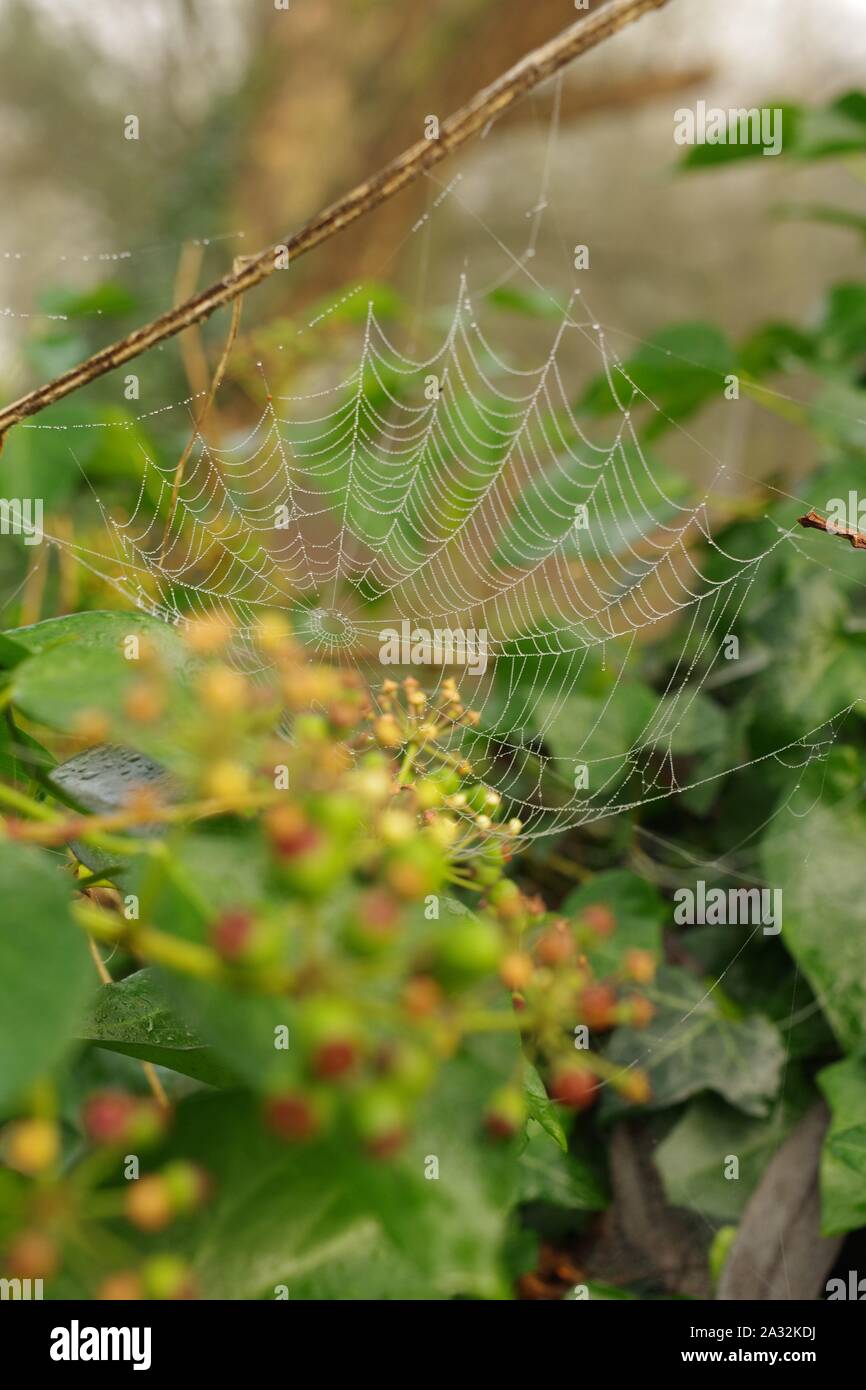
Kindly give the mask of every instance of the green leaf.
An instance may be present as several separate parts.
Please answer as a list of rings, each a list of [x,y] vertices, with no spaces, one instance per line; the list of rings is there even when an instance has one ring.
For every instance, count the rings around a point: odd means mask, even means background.
[[[659,461],[640,456],[633,444],[619,444],[609,459],[585,457],[576,441],[576,454],[561,452],[562,433],[554,434],[550,418],[543,422],[545,430],[544,456],[553,460],[521,489],[498,540],[494,562],[505,567],[537,564],[562,542],[565,556],[579,556],[589,567],[611,556],[625,555],[627,563],[642,538],[651,537],[680,514],[678,502],[688,490],[684,476],[667,469]],[[574,525],[578,506],[585,506],[588,525],[576,530]]]
[[[46,532],[51,530],[47,514],[61,509],[81,490],[85,478],[95,484],[121,479],[140,487],[143,471],[143,455],[153,455],[153,447],[147,434],[129,411],[119,406],[96,406],[68,400],[51,408],[39,423],[22,422],[9,434],[3,455],[5,496],[38,497],[43,501],[46,514]],[[64,358],[58,363],[52,358],[45,369],[61,370],[79,360],[81,348],[73,343],[69,363]],[[158,495],[156,479],[148,479],[151,499],[155,502]],[[74,439],[74,451],[70,447],[70,439]]]
[[[702,321],[674,325],[659,332],[620,367],[613,365],[612,376],[617,395],[623,406],[642,407],[648,396],[661,413],[653,412],[644,437],[651,438],[664,432],[674,422],[688,418],[709,400],[721,398],[726,375],[736,371],[736,355],[732,346],[718,328]],[[596,416],[606,415],[619,410],[606,375],[601,375],[587,388],[579,407]]]
[[[39,850],[0,840],[0,1106],[21,1095],[28,1085],[51,1070],[76,1034],[77,1027],[95,980],[84,936],[71,917],[69,886],[57,865]]]
[[[547,319],[561,322],[567,310],[567,303],[560,304],[555,297],[541,290],[520,290],[505,284],[487,294],[487,302],[497,309],[539,319]]]
[[[603,805],[631,769],[630,751],[640,745],[658,704],[657,696],[639,681],[623,681],[616,684],[602,699],[576,693],[562,694],[539,692],[535,695],[533,713],[537,730],[554,757],[562,762],[566,779],[572,781],[576,765],[586,763],[590,782],[583,794],[589,802],[597,796]],[[526,693],[523,689],[512,708],[517,709],[525,702]],[[506,722],[511,712],[506,708]]]
[[[237,1085],[237,1076],[219,1062],[212,1050],[187,1025],[169,1003],[155,973],[148,968],[100,989],[77,1032],[80,1038],[115,1052],[159,1065],[215,1086]]]
[[[151,643],[169,677],[179,678],[194,665],[173,627],[140,613],[87,612],[47,621],[8,634],[18,644],[27,647],[32,655],[13,669],[10,684],[12,702],[27,717],[50,728],[66,732],[72,730],[81,714],[96,710],[124,724],[124,700],[132,684],[141,677],[139,661],[125,657],[125,640],[133,636]],[[134,728],[136,745],[169,761],[179,753],[162,725],[151,730],[139,725]],[[176,706],[183,693],[183,686],[177,680],[171,692]]]
[[[795,125],[795,138],[790,151],[799,158],[812,159],[866,151],[866,96],[861,92],[854,91],[837,98],[825,107],[801,110]]]
[[[502,1071],[474,1053],[457,1057],[446,1066],[441,1085],[419,1115],[405,1153],[388,1163],[367,1159],[344,1133],[307,1146],[286,1146],[265,1133],[253,1102],[242,1094],[197,1096],[179,1106],[175,1143],[178,1154],[200,1161],[216,1180],[216,1199],[185,1235],[204,1299],[274,1298],[276,1285],[286,1284],[291,1300],[425,1300],[467,1296],[494,1298],[508,1295],[504,1266],[507,1214],[516,1194],[517,1156],[514,1144],[493,1144],[482,1136],[478,1115]],[[424,1179],[429,1155],[439,1160],[439,1179]]]
[[[519,1201],[524,1202],[538,1202],[563,1208],[585,1211],[603,1210],[608,1204],[608,1196],[596,1170],[588,1161],[562,1151],[549,1142],[549,1138],[538,1124],[530,1120],[528,1127],[528,1138],[519,1160]]]
[[[122,651],[125,636],[132,634],[147,638],[154,646],[169,669],[180,669],[189,663],[189,657],[175,629],[166,623],[139,612],[121,613],[106,611],[80,612],[8,631],[5,636],[34,655],[43,654],[62,647],[68,650],[73,646],[92,651]]]
[[[527,1063],[524,1072],[524,1086],[529,1115],[563,1152],[568,1150],[568,1139],[560,1117],[560,1109],[548,1096],[543,1081],[535,1068]]]
[[[782,112],[782,153],[804,160],[808,160],[866,151],[866,95],[855,91],[842,96],[823,107],[810,108],[776,103],[763,103],[772,110],[779,108]],[[745,142],[698,144],[689,149],[679,166],[685,170],[717,167],[728,163],[764,157],[762,143]]]
[[[762,327],[748,337],[740,346],[738,353],[739,368],[752,377],[761,377],[770,373],[798,366],[811,358],[814,346],[812,337],[786,323],[770,323]]]
[[[780,1099],[766,1118],[758,1119],[743,1114],[715,1098],[704,1096],[694,1100],[654,1152],[654,1161],[661,1176],[668,1201],[673,1205],[688,1208],[718,1221],[738,1223],[749,1197],[761,1178],[771,1158],[804,1112],[808,1103],[808,1089],[801,1085],[792,1090],[789,1084],[784,1097]],[[735,1156],[739,1162],[738,1176],[734,1179],[724,1176],[728,1156]]]
[[[318,300],[306,311],[308,318],[313,319],[327,317],[329,324],[366,324],[369,306],[380,321],[402,317],[407,307],[400,295],[387,283],[375,281],[366,281],[355,287],[350,295],[341,292]]]
[[[560,911],[568,917],[577,917],[589,907],[599,905],[609,908],[616,921],[616,928],[609,938],[600,939],[587,953],[595,974],[601,978],[618,970],[627,951],[634,948],[650,951],[657,957],[661,953],[662,927],[667,911],[664,901],[651,884],[628,870],[613,870],[597,875],[588,882],[571,891],[562,904]]]
[[[844,365],[850,362],[859,365],[866,340],[866,283],[855,282],[838,284],[832,287],[828,295],[823,316],[816,333],[818,353],[821,360],[832,365]]]
[[[866,928],[866,900],[863,893],[862,862],[866,831],[866,819],[862,807],[862,768],[858,760],[849,760],[852,750],[835,749],[825,761],[805,773],[798,799],[791,805],[796,815],[772,823],[762,847],[765,880],[783,893],[783,941],[797,961],[815,993],[838,1040],[845,1049],[853,1050],[866,1039],[866,956],[862,947]]]
[[[45,313],[63,314],[68,318],[98,316],[107,317],[118,317],[129,313],[136,308],[137,301],[126,287],[116,282],[104,282],[84,291],[56,288],[49,289],[40,297],[40,306]]]
[[[850,1058],[823,1069],[816,1078],[831,1108],[831,1122],[824,1144],[821,1163],[822,1230],[825,1235],[837,1235],[866,1225],[866,1061],[859,1058]]]
[[[737,117],[733,120],[728,116],[723,133],[724,138],[691,145],[680,161],[679,168],[686,171],[712,168],[759,158],[771,158],[764,154],[765,146],[761,140],[753,140],[754,122],[741,122]],[[796,152],[802,122],[809,113],[798,107],[774,102],[766,102],[761,105],[741,109],[780,111],[782,116],[774,116],[766,148],[771,146],[773,134],[778,136],[781,121],[781,153]]]
[[[635,1063],[648,1069],[652,1090],[651,1106],[656,1109],[677,1104],[705,1090],[712,1090],[749,1115],[765,1117],[779,1088],[785,1053],[779,1030],[762,1016],[731,1019],[722,1011],[713,992],[679,968],[663,967],[655,984],[644,991],[657,1007],[657,1015],[647,1029],[617,1028],[607,1052],[610,1059],[625,1066]],[[604,1102],[608,1110],[621,1110],[621,1103],[612,1097]]]
[[[866,668],[866,634],[846,630],[848,603],[833,575],[810,568],[809,579],[779,592],[763,613],[755,632],[765,637],[773,655],[757,682],[757,725],[766,730],[775,747],[784,736],[794,739],[852,705],[859,705],[864,691],[863,673]]]

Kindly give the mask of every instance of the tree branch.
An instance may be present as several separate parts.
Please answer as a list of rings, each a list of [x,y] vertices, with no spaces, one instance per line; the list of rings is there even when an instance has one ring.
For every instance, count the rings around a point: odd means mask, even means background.
[[[280,250],[287,247],[290,261],[313,249],[388,200],[424,172],[442,161],[543,81],[650,10],[661,8],[669,0],[615,0],[580,20],[529,54],[442,123],[438,140],[421,139],[376,174],[314,217],[290,238],[244,260],[220,281],[100,351],[65,373],[0,410],[0,445],[9,427],[33,415],[181,331],[208,318],[215,311],[261,283],[275,271]]]
[[[866,534],[854,528],[842,527],[830,522],[813,510],[798,518],[799,525],[807,529],[817,529],[839,537],[848,541],[853,548],[861,548],[866,549]]]

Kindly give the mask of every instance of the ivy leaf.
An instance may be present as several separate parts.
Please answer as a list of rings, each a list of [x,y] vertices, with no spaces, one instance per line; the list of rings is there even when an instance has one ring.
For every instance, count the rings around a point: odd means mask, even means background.
[[[146,969],[100,989],[78,1031],[78,1036],[111,1051],[153,1063],[215,1086],[237,1085],[237,1076],[219,1061],[213,1052],[171,1007],[154,972]]]
[[[587,1160],[557,1149],[549,1141],[539,1124],[529,1121],[527,1142],[519,1157],[519,1201],[524,1202],[539,1202],[568,1209],[587,1211],[603,1210],[608,1204],[608,1195],[596,1170]]]
[[[732,346],[717,327],[703,322],[676,324],[661,331],[643,345],[620,368],[614,364],[612,371],[616,392],[623,404],[633,403],[634,409],[647,405],[647,396],[659,410],[653,413],[644,437],[651,438],[662,433],[675,422],[690,417],[707,401],[722,397],[725,376],[736,371],[736,355]],[[592,381],[580,403],[580,408],[595,416],[607,415],[620,410],[605,374]]]
[[[709,1096],[697,1097],[654,1151],[654,1162],[661,1176],[668,1201],[673,1205],[688,1208],[718,1221],[737,1223],[748,1200],[772,1157],[807,1108],[810,1100],[808,1089],[802,1083],[792,1089],[790,1072],[785,1094],[766,1118],[752,1118]],[[737,1156],[739,1167],[736,1180],[725,1177],[725,1163],[729,1155]]]
[[[555,1143],[563,1151],[567,1151],[568,1145],[567,1136],[560,1117],[560,1109],[548,1096],[543,1081],[535,1068],[527,1063],[524,1072],[524,1086],[529,1114],[531,1118]]]
[[[765,881],[781,890],[783,906],[783,939],[811,985],[839,1042],[848,1050],[858,1047],[866,1035],[866,957],[863,950],[866,915],[862,878],[863,845],[866,838],[866,819],[861,806],[862,766],[851,750],[838,748],[819,766],[804,773],[800,797],[792,808],[798,813],[786,823],[784,834],[769,832],[762,845]]]
[[[286,1146],[264,1132],[256,1105],[244,1094],[197,1095],[179,1105],[175,1141],[178,1153],[201,1162],[216,1180],[216,1196],[199,1222],[191,1223],[185,1237],[204,1299],[273,1299],[277,1285],[286,1284],[291,1300],[438,1299],[465,1296],[492,1298],[506,1296],[505,1257],[507,1214],[517,1190],[517,1156],[515,1144],[493,1144],[484,1138],[478,1117],[502,1070],[481,1054],[465,1054],[447,1064],[436,1092],[423,1106],[404,1154],[387,1163],[366,1158],[342,1132],[307,1146]],[[430,1156],[438,1158],[439,1178],[424,1178]]]
[[[131,684],[138,678],[138,662],[124,657],[127,637],[136,637],[153,645],[169,674],[177,675],[192,664],[173,627],[140,613],[88,612],[45,621],[7,634],[17,645],[27,647],[31,657],[16,664],[11,676],[11,700],[27,717],[56,730],[69,731],[82,713],[96,708],[109,715],[122,715],[124,698]],[[137,729],[137,743],[144,737],[143,729]]]
[[[827,1235],[840,1234],[866,1225],[866,1062],[860,1058],[849,1058],[824,1069],[818,1074],[817,1081],[831,1109],[831,1123],[825,1139],[821,1162],[822,1232]]]
[[[0,1106],[10,1102],[58,1062],[74,1036],[95,979],[84,936],[71,917],[68,883],[50,858],[33,848],[0,840]]]
[[[651,1106],[658,1108],[677,1104],[705,1090],[715,1091],[731,1104],[750,1115],[761,1117],[768,1115],[771,1100],[778,1091],[785,1054],[779,1029],[759,1015],[734,1020],[724,1014],[711,991],[681,969],[666,967],[660,971],[655,985],[645,991],[659,1011],[647,1029],[618,1028],[608,1049],[609,1059],[626,1067],[635,1063],[648,1069],[652,1088]],[[604,1102],[608,1111],[620,1109],[622,1103],[612,1096]]]

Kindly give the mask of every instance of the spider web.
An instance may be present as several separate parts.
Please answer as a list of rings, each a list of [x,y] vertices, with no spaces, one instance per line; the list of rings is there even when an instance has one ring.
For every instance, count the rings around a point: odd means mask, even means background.
[[[399,350],[370,304],[356,367],[345,379],[306,395],[271,393],[256,422],[230,444],[217,444],[197,432],[168,534],[164,522],[174,484],[175,464],[143,454],[140,494],[124,519],[98,502],[115,554],[108,562],[66,538],[60,541],[140,608],[179,624],[215,608],[231,616],[240,638],[239,661],[255,669],[254,627],[265,610],[286,611],[312,657],[355,666],[374,690],[387,676],[412,673],[435,695],[445,675],[457,676],[463,698],[480,716],[475,730],[456,725],[439,741],[444,753],[470,759],[523,823],[525,837],[556,833],[697,785],[708,778],[678,779],[677,747],[683,727],[700,716],[702,688],[717,669],[760,565],[784,537],[748,560],[725,553],[713,538],[708,511],[712,485],[693,501],[673,496],[642,444],[629,408],[642,396],[574,291],[541,364],[525,369],[510,365],[485,336],[463,276],[450,322],[438,350],[419,360]],[[573,404],[564,361],[573,345],[602,367],[615,407],[613,420],[591,434]],[[410,636],[441,633],[469,634],[464,663],[390,667],[381,660],[386,633]],[[625,682],[647,642],[679,623],[679,647],[660,694],[636,706]],[[710,553],[723,577],[711,577],[700,567]]]
[[[259,361],[265,403],[254,423],[225,442],[201,420],[176,497],[176,460],[142,452],[140,492],[124,517],[94,494],[113,554],[107,557],[66,536],[50,537],[136,606],[168,622],[181,623],[216,609],[230,616],[240,637],[236,659],[249,671],[260,661],[252,636],[263,611],[284,611],[312,657],[359,668],[374,693],[386,677],[413,673],[434,696],[446,675],[457,677],[463,700],[479,714],[477,728],[454,725],[438,744],[444,755],[466,760],[500,793],[528,838],[559,833],[716,780],[734,768],[677,757],[708,713],[703,688],[727,661],[726,645],[763,562],[788,534],[746,560],[724,552],[712,535],[712,503],[724,463],[698,487],[663,468],[647,451],[630,412],[638,404],[664,415],[632,379],[577,288],[559,312],[546,355],[534,366],[518,365],[480,323],[489,295],[521,274],[550,306],[558,303],[531,270],[548,198],[552,159],[559,128],[561,84],[557,82],[525,251],[517,256],[468,208],[506,257],[506,271],[473,294],[465,271],[439,345],[426,358],[399,344],[370,303],[354,367],[341,379],[291,396],[270,389],[279,366]],[[407,655],[415,635],[465,637],[462,664],[383,664],[385,634],[409,632]],[[425,237],[421,279],[426,279],[431,223],[445,200],[459,201],[460,172],[445,186],[430,177],[431,203],[387,261],[414,236]],[[650,644],[674,631],[677,644],[656,693],[630,684]],[[581,385],[602,375],[610,395],[610,413],[600,422],[575,406]],[[801,749],[806,765],[832,741],[831,720],[765,757]],[[191,406],[191,398],[144,413],[142,419]],[[335,301],[335,308],[360,293],[359,286]]]

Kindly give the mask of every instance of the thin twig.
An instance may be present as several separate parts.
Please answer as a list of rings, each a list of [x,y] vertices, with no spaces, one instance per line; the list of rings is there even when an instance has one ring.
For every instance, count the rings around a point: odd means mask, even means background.
[[[142,1070],[154,1097],[160,1106],[168,1108],[169,1104],[167,1095],[153,1064],[148,1061],[140,1061]],[[93,938],[88,936],[88,946],[101,982],[104,986],[113,984],[113,979],[106,967]]]
[[[199,436],[223,379],[239,328],[243,301],[239,296],[233,303],[229,332],[203,407],[195,420],[193,429],[176,467],[174,475],[169,509],[163,535],[159,565],[163,564],[177,505],[180,488],[183,480],[186,464],[191,454],[196,440]]]
[[[580,20],[529,54],[440,125],[439,139],[421,139],[368,180],[311,219],[297,233],[243,261],[221,280],[46,384],[0,410],[0,448],[7,429],[205,318],[268,278],[285,260],[286,251],[290,262],[314,248],[375,209],[455,151],[531,91],[570,62],[652,10],[662,8],[669,0],[611,0],[610,4]]]
[[[817,529],[840,538],[848,540],[851,546],[856,549],[866,549],[866,534],[854,528],[846,527],[841,527],[829,521],[813,510],[797,519],[801,526],[808,529]]]

